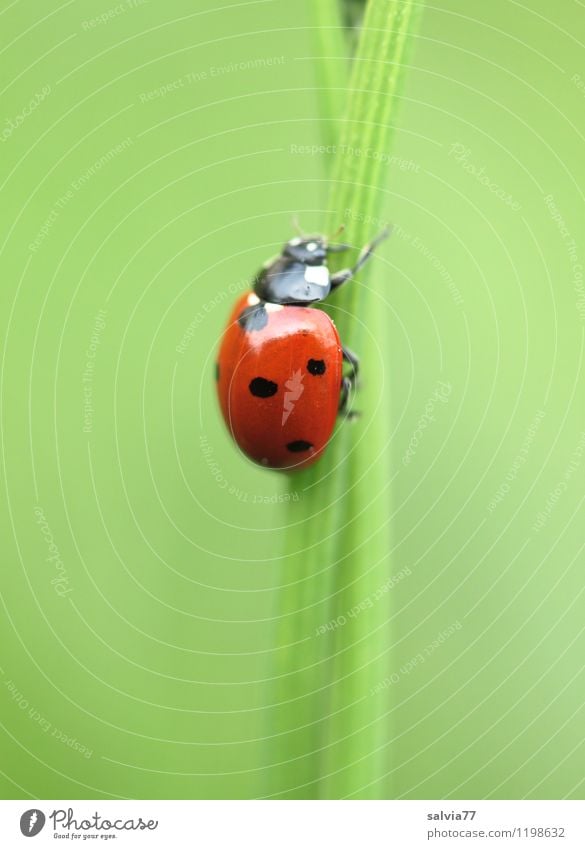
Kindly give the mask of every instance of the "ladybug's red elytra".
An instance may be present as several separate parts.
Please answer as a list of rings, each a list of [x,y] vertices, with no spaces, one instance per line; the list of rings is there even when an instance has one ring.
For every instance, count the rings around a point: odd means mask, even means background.
[[[362,249],[354,266],[331,274],[327,265],[328,254],[349,249],[349,245],[329,244],[325,236],[299,236],[286,243],[281,254],[266,263],[256,277],[251,291],[243,295],[236,303],[221,341],[216,372],[219,402],[227,427],[241,450],[257,463],[271,468],[291,471],[309,466],[321,456],[332,434],[337,414],[346,410],[350,391],[357,378],[359,361],[355,354],[342,345],[335,324],[325,312],[311,307],[353,277],[388,233],[387,228]],[[343,361],[349,365],[348,374],[343,376]]]

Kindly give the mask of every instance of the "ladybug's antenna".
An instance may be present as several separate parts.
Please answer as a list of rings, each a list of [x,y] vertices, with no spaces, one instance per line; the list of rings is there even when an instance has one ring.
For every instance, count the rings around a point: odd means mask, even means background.
[[[345,229],[345,224],[341,223],[338,228],[328,239],[328,241],[332,241],[332,240],[337,238]]]
[[[331,244],[331,240],[336,239],[345,229],[345,224],[341,223],[337,230],[329,237],[325,239],[326,245],[326,249],[328,253],[342,252],[348,250],[350,246],[343,244],[339,245]]]
[[[299,223],[298,215],[295,213],[292,217],[292,223],[293,227],[296,231],[299,236],[302,237],[304,236],[304,233]]]

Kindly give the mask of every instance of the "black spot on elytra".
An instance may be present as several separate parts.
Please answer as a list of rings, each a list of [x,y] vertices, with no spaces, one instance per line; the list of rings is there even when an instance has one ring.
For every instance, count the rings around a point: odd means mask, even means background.
[[[295,453],[307,451],[313,447],[312,443],[304,440],[298,440],[288,443],[286,447],[289,451]]]
[[[238,322],[244,331],[249,332],[260,331],[268,324],[268,315],[263,302],[258,304],[246,307],[241,313],[238,318]]]
[[[256,377],[249,383],[249,389],[252,395],[262,398],[267,398],[275,395],[278,389],[278,385],[274,382],[262,377]]]
[[[309,373],[315,376],[320,376],[324,374],[326,370],[326,365],[324,360],[310,358],[307,363],[307,369]]]

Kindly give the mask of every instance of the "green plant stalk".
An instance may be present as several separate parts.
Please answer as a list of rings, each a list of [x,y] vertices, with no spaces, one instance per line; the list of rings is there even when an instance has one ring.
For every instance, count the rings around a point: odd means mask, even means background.
[[[348,58],[345,54],[347,43],[338,0],[321,0],[312,4],[311,14],[314,50],[316,59],[315,66],[315,74],[319,100],[320,118],[320,134],[324,145],[333,146],[338,142],[339,122],[343,116],[345,105],[345,94],[343,86],[348,76]]]
[[[379,320],[385,314],[378,298],[388,299],[390,294],[387,270],[379,262],[367,277],[371,282],[364,286],[347,286],[337,302],[345,311],[337,322],[344,339],[350,339],[362,353],[364,386],[358,400],[363,410],[363,441],[354,447],[347,445],[347,473],[350,480],[336,542],[335,560],[350,574],[340,582],[339,607],[342,611],[357,611],[350,636],[346,625],[337,638],[330,691],[329,745],[323,761],[324,796],[387,796],[391,795],[389,744],[391,736],[391,690],[385,688],[377,695],[371,695],[390,673],[391,607],[388,592],[378,599],[379,591],[396,570],[392,568],[389,522],[392,506],[389,484],[391,473],[389,446],[390,425],[389,384],[391,374],[388,331]],[[389,153],[405,59],[419,7],[407,0],[374,0],[368,4],[350,87],[349,113],[342,129],[340,150],[333,167],[329,226],[349,211],[351,243],[360,245],[372,237],[372,221],[379,220],[385,205],[385,176],[381,156],[368,156],[366,152]],[[356,318],[366,323],[369,334],[356,322]],[[352,439],[346,428],[344,443]]]
[[[278,613],[282,618],[278,664],[283,723],[277,747],[283,761],[280,795],[326,798],[377,798],[391,796],[389,742],[391,735],[391,689],[374,690],[389,674],[391,641],[389,592],[378,598],[378,591],[400,567],[392,568],[390,526],[392,504],[389,487],[392,472],[389,452],[390,422],[389,387],[392,370],[388,355],[389,342],[383,305],[391,296],[391,282],[381,250],[365,273],[345,285],[326,308],[338,326],[342,340],[361,355],[363,382],[355,402],[362,415],[357,421],[341,423],[324,458],[314,467],[291,477],[291,483],[305,494],[300,504],[291,504],[284,564],[290,584],[280,592]],[[333,231],[340,222],[346,223],[348,240],[357,248],[374,236],[372,219],[381,218],[387,193],[381,158],[366,152],[388,153],[405,59],[417,17],[414,0],[369,0],[352,71],[345,119],[340,129],[332,172],[327,230]],[[319,629],[336,619],[339,624],[320,634]]]

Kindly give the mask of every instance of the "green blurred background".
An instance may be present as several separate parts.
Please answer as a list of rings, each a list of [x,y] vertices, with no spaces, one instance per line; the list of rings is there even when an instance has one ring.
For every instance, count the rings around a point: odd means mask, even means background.
[[[305,150],[324,141],[317,55],[322,51],[310,1],[264,0],[223,5],[183,0],[114,3],[78,0],[53,5],[22,0],[2,6],[1,249],[0,255],[2,542],[0,642],[0,789],[4,798],[164,798],[302,796],[280,754],[283,735],[297,735],[294,706],[275,707],[270,682],[279,640],[278,587],[295,579],[282,556],[283,532],[303,494],[291,479],[253,467],[236,452],[219,421],[212,382],[214,348],[234,298],[257,267],[289,237],[295,211],[306,230],[323,225],[328,153]],[[585,122],[585,18],[579,2],[447,3],[427,4],[408,70],[394,145],[385,170],[394,235],[372,272],[387,278],[387,326],[394,352],[386,370],[392,386],[393,569],[407,575],[391,589],[393,613],[383,693],[391,688],[394,709],[388,717],[388,776],[362,795],[422,798],[582,798],[585,787],[584,710],[585,604],[583,600],[585,439],[583,369],[585,306],[582,184]],[[346,79],[345,59],[338,56],[339,80]]]

